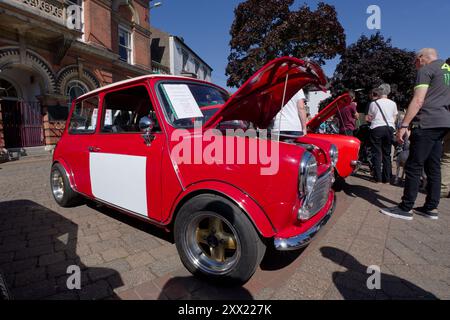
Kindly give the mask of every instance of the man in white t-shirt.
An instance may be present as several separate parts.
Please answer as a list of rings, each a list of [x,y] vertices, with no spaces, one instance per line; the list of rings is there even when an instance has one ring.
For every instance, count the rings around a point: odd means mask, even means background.
[[[373,152],[373,164],[374,178],[375,182],[379,183],[381,182],[386,183],[390,182],[392,173],[391,152],[393,141],[393,135],[395,128],[396,119],[398,112],[396,103],[388,98],[386,93],[383,88],[378,88],[373,90],[372,94],[373,102],[370,103],[367,119],[371,122],[370,131],[370,139]]]
[[[274,134],[279,132],[282,135],[291,135],[300,136],[306,133],[306,125],[305,96],[302,89],[296,93],[274,118],[273,129]]]

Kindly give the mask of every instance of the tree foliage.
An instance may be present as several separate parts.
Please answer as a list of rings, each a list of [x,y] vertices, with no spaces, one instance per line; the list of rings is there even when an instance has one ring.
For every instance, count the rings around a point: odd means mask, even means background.
[[[357,42],[349,46],[341,57],[341,61],[337,66],[331,85],[333,96],[337,96],[348,89],[358,90],[357,98],[360,108],[363,107],[360,111],[365,111],[365,107],[369,101],[368,96],[371,90],[383,83],[387,83],[391,85],[392,92],[390,98],[397,102],[399,108],[406,108],[413,95],[413,91],[416,75],[416,71],[414,62],[416,53],[393,47],[390,39],[386,40],[379,32],[369,37],[362,35]]]
[[[231,38],[230,44],[231,50],[226,71],[228,77],[227,86],[232,87],[237,87],[241,85],[256,71],[272,59],[282,56],[293,56],[301,58],[311,58],[320,64],[324,64],[325,60],[334,58],[338,54],[344,53],[345,47],[345,37],[344,30],[338,20],[336,11],[333,6],[320,2],[315,11],[305,4],[297,10],[290,10],[295,0],[248,0],[239,4],[235,10],[235,18],[230,30]]]

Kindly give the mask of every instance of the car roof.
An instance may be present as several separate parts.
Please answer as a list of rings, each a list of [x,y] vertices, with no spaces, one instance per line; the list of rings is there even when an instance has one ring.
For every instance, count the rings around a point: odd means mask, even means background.
[[[106,90],[115,88],[124,85],[142,80],[156,78],[168,78],[184,80],[191,80],[205,82],[205,81],[189,77],[179,76],[170,75],[156,74],[147,74],[149,75],[145,75],[132,78],[116,82],[97,88],[82,95],[77,98],[78,101],[78,99],[82,99],[93,94]]]

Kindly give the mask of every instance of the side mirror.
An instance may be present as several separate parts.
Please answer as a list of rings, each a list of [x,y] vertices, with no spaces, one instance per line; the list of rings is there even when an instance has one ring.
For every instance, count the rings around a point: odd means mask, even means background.
[[[154,127],[154,123],[149,117],[145,116],[141,118],[139,122],[139,128],[141,132],[149,133],[152,132],[152,131]]]

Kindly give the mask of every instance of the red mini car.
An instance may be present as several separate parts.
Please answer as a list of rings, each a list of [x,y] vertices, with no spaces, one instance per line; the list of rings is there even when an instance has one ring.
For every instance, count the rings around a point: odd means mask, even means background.
[[[73,206],[82,197],[94,200],[174,232],[174,237],[182,262],[193,274],[228,282],[245,282],[252,276],[260,262],[268,245],[280,250],[292,250],[304,247],[328,220],[335,207],[335,197],[331,186],[334,180],[333,163],[337,161],[332,144],[324,139],[314,139],[314,144],[291,141],[272,141],[264,136],[263,131],[281,108],[299,89],[308,84],[324,87],[326,80],[322,70],[315,64],[294,58],[284,57],[272,61],[257,72],[231,97],[222,88],[210,83],[185,77],[150,75],[115,83],[87,93],[73,102],[65,131],[54,152],[50,179],[52,194],[60,206]],[[207,120],[201,110],[216,105],[223,106]],[[251,125],[255,135],[249,135],[241,128],[244,123]],[[254,160],[255,150],[259,153],[274,156]],[[233,132],[233,123],[239,128]]]
[[[308,134],[300,141],[311,142],[308,138],[314,138],[325,139],[335,145],[339,153],[339,158],[335,167],[336,179],[345,178],[349,176],[359,168],[360,164],[358,160],[360,147],[361,143],[359,139],[351,136],[336,134],[332,134],[316,133],[320,125],[334,115],[339,115],[339,110],[349,105],[352,101],[349,94],[345,93],[337,98],[329,104],[320,112],[307,123],[307,128]]]

